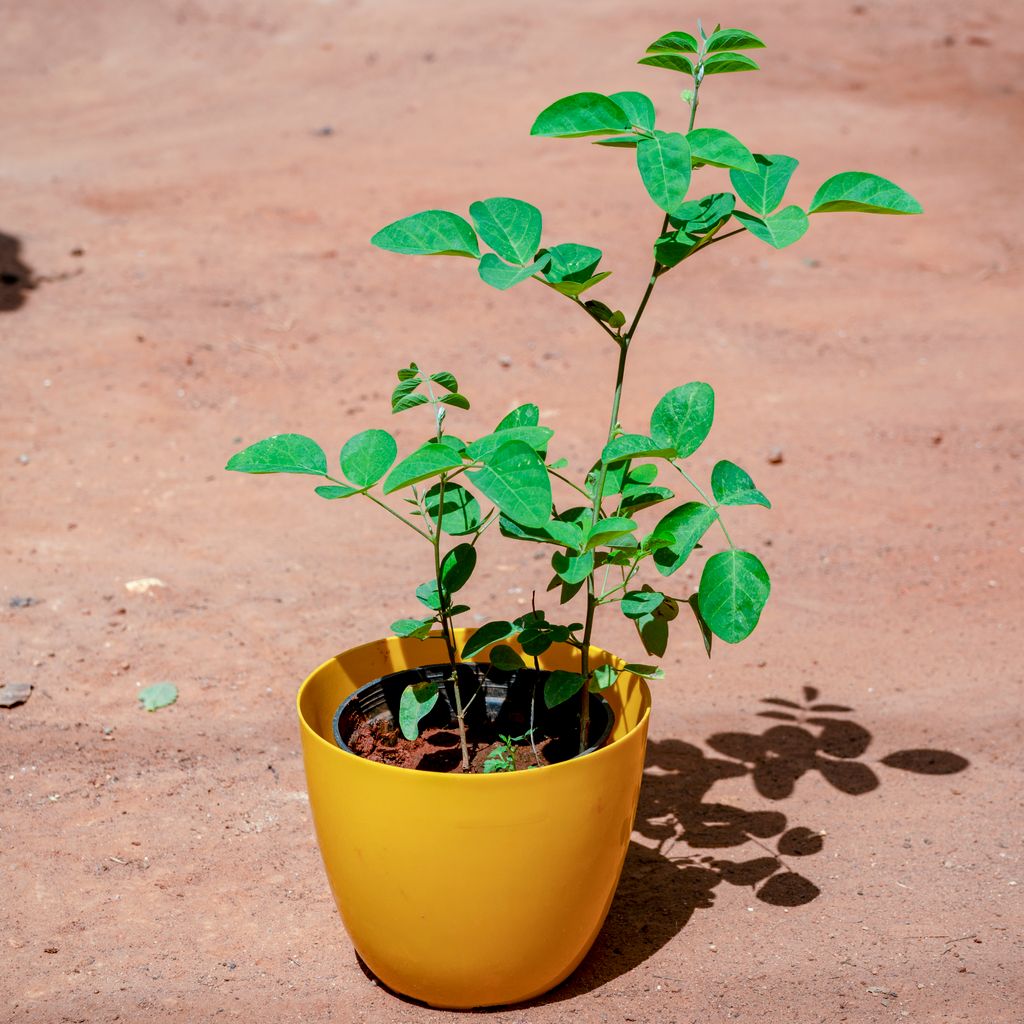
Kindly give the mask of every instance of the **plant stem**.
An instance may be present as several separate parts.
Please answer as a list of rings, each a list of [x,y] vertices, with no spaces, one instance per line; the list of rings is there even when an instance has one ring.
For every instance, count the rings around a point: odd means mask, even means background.
[[[470,762],[461,695],[457,667],[457,657],[454,633],[449,612],[448,596],[442,584],[440,546],[441,532],[440,525],[443,514],[445,477],[443,473],[440,478],[438,498],[439,517],[432,539],[434,557],[435,575],[440,607],[439,612],[443,636],[447,650],[451,667],[451,680],[456,707],[457,726],[459,735],[462,755],[462,771],[467,774],[470,770]]]
[[[364,496],[368,498],[377,505],[382,508],[425,539],[433,543],[433,539],[431,535],[407,520],[400,514],[367,491],[363,491]]]

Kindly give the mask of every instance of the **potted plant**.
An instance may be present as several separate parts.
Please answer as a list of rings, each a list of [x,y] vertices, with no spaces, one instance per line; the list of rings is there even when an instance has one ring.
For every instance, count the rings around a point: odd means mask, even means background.
[[[579,93],[561,98],[536,116],[532,136],[581,139],[628,152],[661,218],[647,287],[630,316],[592,292],[609,277],[595,246],[542,239],[542,213],[528,202],[503,196],[471,203],[468,220],[453,212],[432,209],[395,221],[372,237],[376,247],[401,254],[457,256],[475,262],[482,281],[503,291],[531,280],[580,308],[618,353],[605,445],[588,466],[571,467],[551,453],[553,434],[534,403],[518,407],[470,443],[447,429],[448,411],[470,409],[455,377],[448,371],[399,370],[391,412],[430,411],[431,436],[400,460],[395,439],[383,429],[366,429],[345,443],[335,477],[320,446],[302,435],[275,435],[236,454],[226,468],[251,473],[301,473],[324,478],[315,491],[326,500],[369,499],[431,546],[433,575],[415,591],[427,613],[393,623],[394,636],[345,652],[322,665],[303,683],[298,702],[311,804],[330,883],[356,949],[377,975],[396,990],[439,1006],[468,1007],[521,1001],[556,985],[581,961],[601,926],[621,871],[638,796],[650,700],[646,680],[662,675],[656,665],[620,661],[593,644],[599,617],[610,606],[631,620],[649,657],[660,658],[679,612],[692,615],[710,656],[713,636],[734,644],[752,633],[770,592],[769,576],[757,555],[736,546],[723,519],[733,505],[771,506],[748,473],[730,460],[719,460],[704,486],[685,464],[707,438],[714,415],[714,391],[703,381],[671,387],[646,416],[621,405],[629,352],[658,281],[698,254],[740,233],[776,249],[793,244],[807,231],[810,215],[827,212],[920,213],[919,203],[892,182],[867,172],[841,172],[820,185],[807,208],[781,204],[798,161],[789,155],[756,153],[724,129],[695,126],[706,77],[758,69],[748,52],[765,45],[749,31],[716,27],[712,33],[672,31],[653,42],[639,63],[685,75],[686,131],[661,128],[652,100],[640,92]],[[477,539],[495,524],[504,538],[552,547],[550,590],[577,615],[537,608],[514,619],[494,618],[472,633],[453,624],[467,609],[456,597],[477,566]],[[385,762],[430,747],[428,733],[457,749],[430,762],[448,771],[410,771]],[[671,576],[720,534],[720,548],[704,560],[696,594],[674,593]],[[501,728],[486,687],[497,680],[504,696],[520,690],[519,711]],[[550,733],[537,719],[558,708],[571,710]],[[728,174],[729,188],[696,187],[713,173]],[[546,765],[538,749],[538,737],[562,751]],[[363,706],[355,692],[370,682],[380,690]],[[663,470],[689,493],[684,501],[665,485]],[[593,719],[611,709],[607,742]],[[364,757],[348,749],[362,722]],[[499,921],[503,939],[489,939]]]

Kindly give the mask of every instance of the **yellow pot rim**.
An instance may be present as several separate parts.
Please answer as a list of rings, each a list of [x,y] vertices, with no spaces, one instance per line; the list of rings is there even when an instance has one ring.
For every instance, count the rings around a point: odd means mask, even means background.
[[[438,780],[451,780],[440,784],[471,785],[515,785],[528,784],[529,778],[536,778],[539,773],[548,773],[556,771],[570,771],[582,762],[595,758],[612,756],[609,752],[615,745],[624,741],[631,733],[646,726],[651,709],[649,696],[642,715],[626,733],[605,743],[599,750],[552,765],[544,765],[526,772],[502,773],[429,773]],[[308,722],[303,712],[303,696],[315,679],[337,657],[333,657],[326,660],[310,673],[300,686],[296,696],[296,709],[303,730],[316,742],[331,752],[331,756],[354,759],[371,770],[385,773],[420,774],[416,770],[372,761],[342,749],[333,742],[326,739]],[[376,647],[381,641],[375,640],[347,649],[345,653],[355,655],[362,651]],[[625,662],[615,656],[607,655],[611,663],[622,670]],[[646,681],[636,676],[643,685],[646,690]],[[384,640],[401,639],[396,637],[388,637]],[[613,711],[618,718],[619,713],[613,706]],[[591,647],[592,652],[599,649]]]

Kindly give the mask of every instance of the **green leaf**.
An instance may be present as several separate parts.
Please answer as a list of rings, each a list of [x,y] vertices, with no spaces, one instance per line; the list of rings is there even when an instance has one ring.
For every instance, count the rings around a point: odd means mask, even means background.
[[[865,172],[850,171],[841,173],[829,178],[818,189],[809,208],[810,213],[847,211],[890,215],[919,214],[923,211],[920,203],[896,184],[880,176]]]
[[[499,528],[502,535],[516,539],[532,541],[540,543],[550,543],[576,550],[581,549],[583,542],[583,530],[577,524],[557,519],[551,520],[540,528],[526,528],[501,515],[499,522]]]
[[[767,155],[753,154],[757,167],[754,173],[734,169],[730,173],[730,179],[739,197],[758,215],[764,216],[776,209],[782,200],[792,175],[799,163],[796,158],[780,154]]]
[[[623,492],[620,510],[627,515],[633,515],[642,510],[672,498],[675,494],[670,490],[661,486],[640,488]]]
[[[552,557],[551,564],[555,572],[562,581],[569,584],[577,584],[585,580],[593,571],[595,565],[593,551],[576,556],[560,552],[555,552]]]
[[[417,586],[415,592],[417,599],[426,607],[434,611],[440,611],[443,603],[440,594],[436,580],[429,580]]]
[[[602,272],[582,282],[566,281],[555,283],[548,282],[549,286],[562,294],[572,297],[577,297],[611,275],[611,272]]]
[[[441,371],[430,375],[430,380],[438,384],[450,392],[458,392],[458,384],[454,375],[447,371]]]
[[[397,620],[391,624],[390,628],[395,636],[406,638],[426,639],[435,620],[434,616],[418,619],[406,618]]]
[[[464,587],[470,578],[477,562],[477,553],[474,545],[463,543],[458,545],[447,553],[441,563],[440,572],[442,587],[446,596],[457,592]]]
[[[531,136],[567,138],[623,132],[630,130],[630,121],[621,106],[607,96],[592,92],[582,92],[565,97],[548,106],[537,117],[530,131]]]
[[[533,262],[540,245],[542,227],[542,216],[540,211],[530,204],[517,199],[498,197],[472,203],[470,213],[480,238],[496,252],[506,262],[521,265]]]
[[[225,466],[226,470],[256,474],[279,473],[305,474],[323,476],[327,473],[326,455],[319,445],[308,437],[296,434],[279,434],[258,442],[233,455]]]
[[[687,132],[686,140],[690,148],[691,160],[695,165],[701,163],[755,173],[758,166],[752,153],[741,141],[728,132],[713,128],[698,128]]]
[[[791,205],[765,219],[740,211],[735,211],[734,216],[754,236],[777,249],[782,249],[798,241],[806,232],[809,224],[807,216],[801,208],[795,205]]]
[[[397,377],[400,382],[405,382],[418,377],[419,369],[416,363],[412,362],[408,368],[402,368],[397,371]]]
[[[330,500],[341,499],[355,494],[362,493],[362,488],[351,487],[342,485],[323,485],[315,488],[315,493],[321,497]]]
[[[628,135],[619,135],[591,140],[593,145],[603,146],[615,148],[635,148],[639,140],[640,136],[633,134]]]
[[[583,551],[589,551],[599,546],[607,545],[611,541],[630,533],[636,529],[637,524],[631,519],[624,517],[609,517],[601,519],[588,530],[584,542]]]
[[[441,404],[459,408],[465,410],[470,409],[470,402],[464,395],[456,393],[442,395],[440,399]]]
[[[591,682],[589,688],[590,692],[599,692],[608,688],[615,684],[620,673],[619,670],[610,665],[601,665],[594,669],[591,678]]]
[[[687,602],[693,613],[701,634],[707,656],[711,657],[712,650],[713,634],[711,630],[700,611],[699,604],[699,596],[695,593],[689,597]]]
[[[674,447],[681,458],[687,457],[697,450],[706,438],[712,426],[714,411],[714,394],[710,385],[702,382],[691,382],[667,392],[653,410],[650,425],[652,438],[661,445]]]
[[[383,492],[387,494],[458,467],[462,467],[462,459],[448,446],[434,442],[427,442],[400,462],[391,472],[384,483]]]
[[[485,436],[469,444],[466,450],[468,456],[474,460],[486,462],[503,444],[513,440],[522,441],[535,451],[540,452],[545,451],[554,432],[551,428],[535,426],[508,427]]]
[[[371,239],[371,244],[388,251],[405,254],[424,255],[456,255],[477,258],[479,254],[478,242],[472,227],[461,217],[448,211],[428,210],[396,221],[377,232]]]
[[[544,274],[549,283],[573,282],[582,283],[591,279],[602,257],[602,251],[597,248],[576,243],[563,243],[551,247],[546,251],[552,262]]]
[[[742,54],[733,52],[718,52],[707,56],[703,62],[704,71],[705,75],[724,73],[759,70],[759,65],[752,59]]]
[[[641,139],[637,147],[637,162],[643,182],[650,196],[660,208],[670,213],[684,202],[691,178],[691,163],[689,147],[684,136],[676,132],[655,131],[654,137]]]
[[[478,271],[481,278],[484,282],[499,290],[506,290],[542,271],[548,264],[548,257],[544,256],[525,267],[516,267],[503,262],[500,258],[492,253],[486,253],[481,258],[478,264]]]
[[[653,612],[645,614],[633,621],[642,642],[647,653],[659,657],[663,656],[667,647],[669,632],[668,623],[676,618],[678,614],[678,603],[670,597],[665,597],[660,606]]]
[[[428,515],[436,525],[440,519],[440,528],[443,532],[453,536],[459,536],[475,532],[482,519],[480,505],[470,491],[456,483],[446,483],[443,488],[443,509],[441,505],[441,496],[442,484],[436,483],[424,495],[424,506]]]
[[[629,459],[643,457],[653,457],[672,458],[676,456],[676,451],[672,446],[658,442],[647,436],[636,434],[624,434],[614,439],[606,445],[602,452],[602,460],[607,466]]]
[[[553,670],[545,681],[543,695],[545,704],[548,708],[552,708],[570,699],[580,691],[585,681],[581,674],[562,670]]]
[[[427,404],[430,400],[426,395],[418,393],[411,393],[392,400],[392,414],[396,414],[421,405]]]
[[[490,655],[490,664],[495,668],[502,671],[513,671],[526,667],[522,657],[512,648],[506,645],[500,644],[492,649]]]
[[[686,202],[676,209],[670,217],[670,224],[693,240],[697,240],[729,218],[733,212],[735,204],[735,196],[731,193],[714,193],[693,201]]]
[[[345,478],[360,487],[368,487],[378,482],[393,465],[397,456],[397,444],[394,439],[386,430],[371,429],[362,432],[351,438],[343,447],[340,454],[340,467]]]
[[[419,737],[419,723],[436,705],[439,695],[438,683],[426,681],[407,686],[403,691],[400,699],[398,720],[400,729],[405,739],[412,741]]]
[[[694,72],[693,64],[688,57],[675,53],[659,53],[639,59],[638,64],[664,69],[671,70],[692,76]]]
[[[466,449],[466,442],[452,434],[445,434],[436,442],[449,448],[453,451],[461,455]]]
[[[699,51],[699,46],[695,37],[685,31],[672,31],[661,36],[646,48],[646,54],[671,52],[696,55]]]
[[[147,711],[152,712],[175,703],[178,698],[178,688],[171,682],[160,682],[141,689],[137,694],[137,698],[141,703],[143,708]]]
[[[539,422],[539,409],[537,405],[531,403],[527,403],[516,408],[504,416],[495,428],[495,434],[499,431],[513,427],[526,426],[537,426]]]
[[[758,558],[751,553],[739,550],[722,551],[711,557],[704,566],[698,590],[699,609],[712,632],[727,643],[737,643],[749,635],[756,626],[770,591],[770,582],[767,572]]]
[[[658,522],[648,539],[664,542],[654,550],[653,559],[660,575],[670,576],[683,565],[701,538],[718,517],[716,510],[707,504],[695,501],[686,503],[670,512]]]
[[[490,645],[515,635],[518,630],[509,621],[490,621],[477,629],[463,647],[461,655],[462,659],[469,659]]]
[[[614,311],[604,303],[598,300],[590,300],[584,303],[587,310],[598,320],[609,325],[613,329],[619,328],[625,324],[625,315],[620,311]]]
[[[621,613],[628,618],[636,619],[646,614],[652,613],[662,604],[665,595],[648,588],[637,591],[630,591],[624,594],[619,605]]]
[[[734,50],[758,48],[764,48],[765,44],[757,37],[748,31],[740,29],[718,29],[708,39],[706,45],[706,53],[714,53],[727,50]]]
[[[551,484],[545,465],[532,448],[521,440],[513,440],[504,444],[488,458],[486,465],[476,471],[468,471],[467,475],[474,485],[509,518],[528,527],[544,526],[551,517]]]
[[[755,487],[753,480],[746,471],[730,461],[722,460],[714,466],[711,477],[712,491],[717,501],[722,505],[758,505],[771,509],[771,503],[765,495]]]
[[[634,663],[628,663],[623,666],[623,671],[631,673],[646,679],[659,679],[664,678],[664,670],[659,667],[650,665]]]
[[[609,98],[623,109],[630,123],[650,131],[654,130],[655,118],[655,110],[653,102],[644,93],[627,91],[611,94]]]

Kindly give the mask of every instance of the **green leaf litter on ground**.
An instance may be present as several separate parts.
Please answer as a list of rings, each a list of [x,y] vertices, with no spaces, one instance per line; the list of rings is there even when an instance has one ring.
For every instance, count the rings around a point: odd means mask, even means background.
[[[144,688],[136,695],[145,710],[152,712],[168,706],[176,702],[178,698],[178,688],[171,682],[161,682]]]

